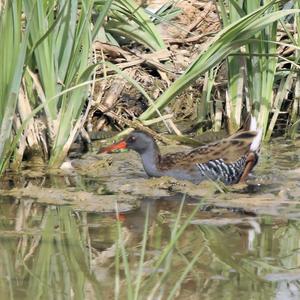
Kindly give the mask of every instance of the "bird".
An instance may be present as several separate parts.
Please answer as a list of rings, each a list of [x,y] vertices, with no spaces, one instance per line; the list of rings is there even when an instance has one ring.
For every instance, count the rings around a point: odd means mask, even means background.
[[[144,131],[136,130],[132,132],[124,139],[99,151],[108,153],[118,149],[128,149],[136,151],[140,156],[146,174],[150,177],[154,177],[169,176],[181,180],[187,180],[197,184],[205,180],[221,181],[226,185],[231,185],[245,181],[248,175],[257,163],[260,147],[262,134],[262,130],[256,130],[256,120],[252,116],[249,130],[245,130],[239,131],[228,137],[219,141],[195,148],[191,150],[161,155],[158,145],[152,136]]]

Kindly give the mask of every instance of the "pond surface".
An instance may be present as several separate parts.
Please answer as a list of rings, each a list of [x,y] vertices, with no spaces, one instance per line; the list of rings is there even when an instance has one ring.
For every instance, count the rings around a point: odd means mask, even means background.
[[[221,299],[300,299],[300,160],[300,147],[278,139],[263,148],[259,164],[246,185],[227,188],[211,183],[196,185],[167,178],[147,179],[134,152],[97,157],[93,156],[74,162],[75,169],[49,173],[33,168],[25,169],[19,174],[9,174],[1,183],[0,210],[1,249],[0,264],[0,287],[1,299]]]

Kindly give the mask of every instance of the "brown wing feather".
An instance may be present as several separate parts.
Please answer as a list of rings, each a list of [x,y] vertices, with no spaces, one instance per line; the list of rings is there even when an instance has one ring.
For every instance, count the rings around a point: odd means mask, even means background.
[[[171,154],[166,155],[161,158],[163,167],[168,169],[175,165],[185,167],[187,167],[197,163],[205,163],[211,160],[223,159],[227,163],[231,163],[237,160],[241,157],[249,152],[251,144],[253,140],[257,133],[254,131],[246,131],[242,132],[239,132],[227,138],[215,143],[211,143],[207,145],[196,148],[188,152],[182,152]]]

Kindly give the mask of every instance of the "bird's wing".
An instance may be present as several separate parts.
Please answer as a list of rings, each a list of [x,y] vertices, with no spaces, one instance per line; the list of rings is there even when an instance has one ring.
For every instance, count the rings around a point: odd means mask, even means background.
[[[231,163],[236,161],[244,155],[246,155],[250,150],[250,146],[257,134],[257,131],[242,131],[244,132],[239,132],[227,138],[215,143],[211,143],[204,146],[199,147],[187,152],[182,152],[171,154],[166,155],[162,157],[162,168],[171,168],[175,166],[189,167],[195,164],[203,163],[207,163],[208,161],[222,159],[226,163]]]

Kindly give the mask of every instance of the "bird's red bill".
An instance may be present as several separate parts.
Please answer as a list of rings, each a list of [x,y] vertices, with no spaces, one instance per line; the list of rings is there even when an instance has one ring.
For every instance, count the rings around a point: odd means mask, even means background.
[[[116,150],[126,149],[127,147],[127,143],[124,141],[120,141],[119,143],[113,144],[107,147],[100,149],[98,153],[110,153]]]

